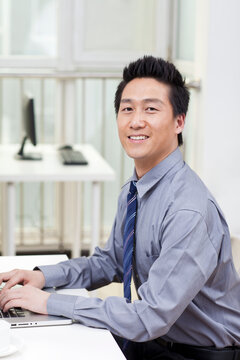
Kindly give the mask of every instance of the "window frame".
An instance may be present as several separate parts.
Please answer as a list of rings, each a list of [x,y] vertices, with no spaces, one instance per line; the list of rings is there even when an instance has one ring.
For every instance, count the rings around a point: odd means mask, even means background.
[[[129,59],[136,59],[144,54],[140,51],[123,52],[100,51],[84,51],[83,47],[84,33],[84,6],[85,0],[59,0],[57,3],[57,57],[37,56],[13,55],[8,56],[4,55],[0,56],[0,66],[3,70],[4,68],[13,69],[19,69],[20,74],[21,69],[28,68],[29,73],[35,69],[50,69],[60,71],[65,71],[72,72],[82,70],[85,72],[99,71],[112,72],[120,72],[125,64],[129,62]],[[160,56],[164,58],[169,58],[169,48],[170,30],[169,22],[171,15],[171,1],[165,0],[156,0],[156,16],[155,39],[155,52],[151,55]],[[3,0],[6,11],[8,6],[5,0]],[[161,13],[161,22],[159,15]]]
[[[129,62],[129,59],[136,59],[144,55],[142,51],[128,51],[124,52],[108,51],[84,51],[84,6],[85,0],[73,0],[75,9],[74,16],[75,31],[74,32],[74,61],[77,68],[83,68],[89,70],[96,70],[102,71],[108,69],[111,71],[121,71],[124,65]],[[156,0],[156,10],[155,43],[155,51],[151,54],[154,56],[160,56],[164,58],[168,58],[169,53],[169,38],[170,34],[169,27],[169,22],[171,6],[171,1],[165,0]],[[161,14],[161,22],[160,18],[159,14]]]

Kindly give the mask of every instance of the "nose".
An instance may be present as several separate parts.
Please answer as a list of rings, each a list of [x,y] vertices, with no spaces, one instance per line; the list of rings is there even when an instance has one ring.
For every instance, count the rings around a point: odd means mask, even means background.
[[[130,127],[134,129],[144,128],[145,126],[145,124],[144,115],[142,111],[137,111],[133,113],[132,116],[130,124]]]

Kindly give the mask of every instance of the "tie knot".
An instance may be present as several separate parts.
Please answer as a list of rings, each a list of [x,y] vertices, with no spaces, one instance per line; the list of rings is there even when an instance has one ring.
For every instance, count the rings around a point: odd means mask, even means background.
[[[129,192],[133,195],[134,195],[137,191],[136,185],[137,181],[131,181],[130,186]]]

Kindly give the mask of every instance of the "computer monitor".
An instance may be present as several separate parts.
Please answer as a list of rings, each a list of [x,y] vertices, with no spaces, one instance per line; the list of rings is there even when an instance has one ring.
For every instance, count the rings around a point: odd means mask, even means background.
[[[16,158],[20,160],[41,160],[42,158],[41,154],[37,153],[24,153],[24,147],[27,140],[28,139],[31,141],[32,145],[36,146],[37,144],[36,131],[35,116],[34,103],[34,99],[32,96],[28,95],[24,95],[23,100],[23,123],[24,135],[20,149],[16,155]]]

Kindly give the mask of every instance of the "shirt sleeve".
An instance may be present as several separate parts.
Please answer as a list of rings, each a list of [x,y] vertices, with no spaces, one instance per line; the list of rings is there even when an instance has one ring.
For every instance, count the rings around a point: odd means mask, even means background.
[[[197,212],[185,210],[181,210],[165,218],[161,239],[162,248],[160,254],[153,257],[147,281],[142,284],[138,290],[141,299],[130,303],[125,299],[120,297],[109,297],[104,300],[97,298],[88,298],[56,294],[51,294],[48,300],[47,309],[49,314],[66,316],[74,319],[85,325],[102,328],[106,328],[117,335],[134,341],[141,342],[150,340],[165,335],[184,310],[202,288],[217,265],[217,252],[212,243],[208,233],[206,224],[202,216]]]
[[[43,273],[45,280],[45,287],[54,287],[77,288],[85,288],[89,290],[92,290],[108,284],[111,282],[122,282],[122,267],[121,263],[117,257],[118,249],[121,245],[115,238],[117,224],[115,219],[109,240],[103,249],[96,247],[94,254],[90,257],[82,257],[61,262],[55,265],[39,266],[38,267]]]

